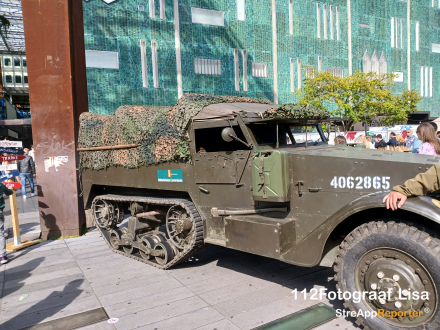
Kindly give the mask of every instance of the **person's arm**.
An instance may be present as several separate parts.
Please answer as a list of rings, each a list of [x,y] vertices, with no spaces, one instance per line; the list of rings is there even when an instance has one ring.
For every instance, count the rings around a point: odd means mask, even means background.
[[[31,167],[31,173],[34,174],[35,174],[35,164],[32,158],[33,157],[29,157],[29,159]]]
[[[7,188],[2,182],[1,184],[2,189],[3,187],[3,193],[7,195],[8,195],[8,196],[13,194],[13,191],[12,190]]]
[[[21,171],[20,170],[20,166],[21,162],[19,159],[16,164],[17,164],[17,169],[20,173]]]
[[[390,209],[395,210],[402,207],[408,197],[424,195],[431,191],[435,191],[440,189],[439,174],[440,169],[440,165],[435,165],[430,168],[424,173],[418,174],[415,178],[408,180],[402,185],[397,186],[393,187],[393,192],[389,194],[383,199],[383,203],[386,203],[387,209],[392,208]],[[398,200],[401,203],[397,204]]]

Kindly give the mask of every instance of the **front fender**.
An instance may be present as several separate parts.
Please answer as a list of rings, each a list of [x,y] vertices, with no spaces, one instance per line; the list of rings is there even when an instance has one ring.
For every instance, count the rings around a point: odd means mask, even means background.
[[[343,207],[307,236],[296,244],[293,248],[288,251],[281,256],[281,260],[301,266],[311,267],[316,265],[320,262],[325,245],[332,231],[342,222],[349,217],[359,212],[370,209],[385,208],[385,206],[382,202],[384,196],[390,192],[377,192],[357,198]],[[401,209],[417,214],[440,224],[440,202],[428,196],[413,197],[408,199]]]

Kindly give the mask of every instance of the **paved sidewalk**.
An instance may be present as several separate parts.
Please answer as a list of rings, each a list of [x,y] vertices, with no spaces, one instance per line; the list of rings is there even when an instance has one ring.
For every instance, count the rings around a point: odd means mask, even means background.
[[[0,285],[2,292],[0,315],[0,330],[16,330],[33,325],[98,308],[104,307],[110,317],[119,318],[119,322],[112,325],[104,321],[81,329],[86,330],[105,330],[109,329],[126,330],[135,328],[145,330],[183,329],[218,330],[250,329],[318,303],[320,302],[300,297],[296,301],[290,291],[325,287],[334,291],[333,270],[326,268],[301,268],[278,261],[220,247],[209,245],[189,261],[169,270],[161,270],[110,251],[96,230],[82,237],[57,241],[47,241],[27,249],[9,255],[11,261],[0,268]],[[339,329],[344,330],[358,329],[351,321],[339,318],[317,328],[321,330]],[[340,302],[322,300],[334,308],[342,308]],[[29,294],[22,302],[18,302],[22,294]]]

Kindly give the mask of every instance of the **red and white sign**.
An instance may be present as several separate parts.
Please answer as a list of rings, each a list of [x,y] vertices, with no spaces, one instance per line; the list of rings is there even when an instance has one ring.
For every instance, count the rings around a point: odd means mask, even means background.
[[[8,161],[12,161],[25,159],[25,156],[23,155],[11,155],[7,156],[0,156],[0,162]]]
[[[5,165],[0,165],[0,171],[8,171],[17,170],[17,164],[9,164]]]
[[[22,187],[22,184],[18,182],[5,182],[5,186],[9,189],[17,189]]]
[[[0,147],[6,148],[15,147],[22,148],[22,142],[20,141],[0,141]]]

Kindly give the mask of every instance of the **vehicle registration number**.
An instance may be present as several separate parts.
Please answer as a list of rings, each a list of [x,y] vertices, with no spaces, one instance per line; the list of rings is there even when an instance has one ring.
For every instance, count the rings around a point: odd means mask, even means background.
[[[330,185],[335,188],[361,189],[377,189],[377,190],[381,189],[386,190],[390,188],[390,177],[385,176],[379,177],[381,176],[373,176],[375,177],[367,176],[363,177],[357,176],[359,177],[353,177],[349,176],[347,177],[341,176],[339,177],[335,176],[331,182]]]

